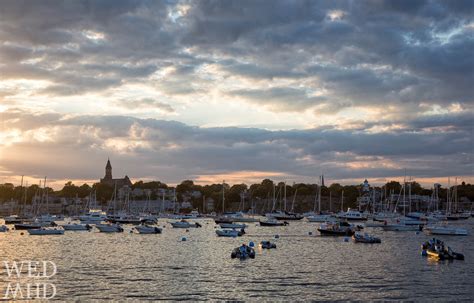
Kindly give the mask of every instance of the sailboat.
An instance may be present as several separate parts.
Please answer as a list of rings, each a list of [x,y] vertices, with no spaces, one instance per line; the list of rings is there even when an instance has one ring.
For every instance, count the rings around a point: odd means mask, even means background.
[[[333,217],[329,214],[323,214],[321,211],[321,195],[322,179],[322,175],[320,178],[320,183],[318,186],[318,191],[317,195],[318,203],[318,212],[313,214],[313,215],[308,216],[307,219],[310,222],[318,222],[320,223],[330,221],[335,221],[335,218]],[[313,213],[316,206],[314,204],[313,211]]]

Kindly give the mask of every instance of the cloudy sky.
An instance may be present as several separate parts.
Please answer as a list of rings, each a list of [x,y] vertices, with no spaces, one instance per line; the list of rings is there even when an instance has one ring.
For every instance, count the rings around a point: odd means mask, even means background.
[[[22,174],[32,182],[47,175],[57,187],[68,180],[92,182],[103,175],[107,157],[111,158],[115,178],[127,174],[133,179],[156,179],[172,184],[186,178],[202,182],[255,182],[267,177],[277,180],[316,182],[318,174],[324,173],[328,180],[352,184],[366,178],[375,183],[391,179],[400,180],[406,174],[425,184],[435,182],[446,183],[449,176],[474,182],[474,1],[468,1],[189,1],[34,1],[6,0],[0,6],[0,182],[17,182]]]

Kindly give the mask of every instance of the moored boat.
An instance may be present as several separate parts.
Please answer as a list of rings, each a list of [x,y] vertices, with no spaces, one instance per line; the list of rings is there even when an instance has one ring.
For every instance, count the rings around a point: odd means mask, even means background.
[[[183,220],[175,222],[174,222],[169,223],[171,224],[173,228],[197,228],[202,227],[202,225],[196,222],[195,223],[191,223],[183,219]]]
[[[140,234],[160,234],[162,233],[162,229],[158,227],[144,224],[145,225],[139,225],[134,227],[135,230]]]
[[[28,233],[31,235],[63,235],[64,233],[64,229],[60,228],[46,227],[42,227],[38,229],[28,229]]]
[[[224,229],[220,230],[216,230],[216,234],[220,237],[236,237],[241,236],[246,233],[245,232],[243,229],[239,230],[233,229]]]
[[[69,223],[67,224],[65,224],[61,225],[62,228],[67,231],[87,231],[92,229],[92,226],[88,224]]]
[[[367,234],[368,233],[363,234],[355,233],[352,237],[353,241],[356,243],[367,243],[371,244],[374,243],[381,243],[381,239]]]
[[[269,241],[261,241],[260,246],[261,244],[262,249],[272,249],[277,247],[276,244]]]
[[[261,221],[259,222],[260,226],[270,227],[277,226],[284,226],[289,225],[289,223],[285,221],[283,222],[277,220],[273,218],[270,218],[264,221]]]
[[[430,235],[450,235],[465,236],[469,235],[466,229],[439,225],[431,225],[429,226],[425,226],[423,230],[426,233]]]
[[[108,224],[97,224],[95,225],[97,229],[101,232],[108,233],[122,232],[125,230],[118,224],[106,223]]]
[[[220,223],[219,225],[221,228],[242,229],[246,228],[247,226],[246,224],[230,223]]]
[[[422,255],[425,256],[431,257],[437,260],[464,260],[464,254],[454,252],[453,250],[442,241],[434,238],[422,244]]]
[[[346,222],[329,222],[321,224],[317,230],[319,231],[321,235],[338,236],[351,236],[355,233],[356,229],[354,226]]]
[[[293,220],[291,221],[299,220],[303,219],[303,216],[299,214],[294,213],[284,211],[286,212],[280,212],[272,213],[271,216],[277,220],[282,220],[280,221],[287,220]]]
[[[234,249],[231,254],[231,258],[238,258],[242,260],[249,258],[255,258],[255,250],[252,248],[244,244],[243,245]]]
[[[349,221],[366,221],[368,218],[368,216],[356,210],[350,209],[349,208],[347,212],[342,212],[338,214],[337,213],[337,218]]]

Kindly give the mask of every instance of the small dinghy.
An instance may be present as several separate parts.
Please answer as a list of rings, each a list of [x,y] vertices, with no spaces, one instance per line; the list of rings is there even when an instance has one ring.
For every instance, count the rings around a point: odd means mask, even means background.
[[[231,256],[232,259],[237,258],[244,260],[248,258],[254,259],[255,257],[255,250],[252,248],[244,244],[241,246],[236,248],[232,251]]]
[[[183,220],[176,222],[172,222],[171,224],[173,228],[197,228],[202,227],[202,225],[196,222],[197,223],[191,223],[185,220]]]
[[[95,225],[100,232],[109,233],[122,232],[125,230],[118,224],[97,224]]]
[[[269,241],[261,241],[261,243],[260,243],[262,248],[265,249],[271,249],[276,248],[276,244]]]
[[[87,231],[92,229],[92,226],[88,224],[80,224],[74,223],[71,223],[67,224],[61,225],[62,228],[67,231]]]
[[[460,253],[455,252],[441,240],[434,238],[422,244],[422,255],[425,256],[431,257],[438,260],[464,260],[464,255]]]
[[[160,234],[162,233],[162,229],[158,227],[144,224],[145,225],[140,225],[133,228],[140,234]]]
[[[219,225],[221,228],[242,229],[246,228],[247,226],[246,224],[230,223],[220,223]]]
[[[43,228],[35,229],[29,229],[27,230],[30,235],[63,235],[64,233],[64,229],[58,228],[53,228],[41,227]]]
[[[0,232],[5,232],[9,231],[9,228],[5,225],[1,225],[0,228]]]
[[[369,244],[376,243],[381,243],[381,239],[373,236],[371,236],[366,233],[364,235],[357,233],[353,235],[352,238],[355,243],[371,243]]]
[[[239,230],[241,231],[234,229],[224,229],[220,230],[216,230],[216,234],[220,237],[236,237],[241,236],[246,233],[245,232],[244,229]]]

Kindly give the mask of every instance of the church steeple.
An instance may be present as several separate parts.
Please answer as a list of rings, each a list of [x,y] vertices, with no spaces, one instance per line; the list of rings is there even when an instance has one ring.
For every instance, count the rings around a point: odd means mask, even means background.
[[[112,168],[109,157],[108,159],[105,170],[105,175],[104,179],[112,179]]]

